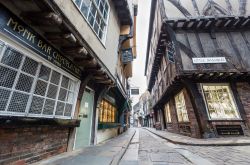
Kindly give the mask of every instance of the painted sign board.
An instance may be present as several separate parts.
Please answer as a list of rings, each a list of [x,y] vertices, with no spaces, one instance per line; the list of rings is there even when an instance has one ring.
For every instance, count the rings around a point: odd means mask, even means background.
[[[196,64],[212,64],[223,63],[227,63],[226,58],[224,57],[202,57],[200,58],[192,58],[193,63]]]
[[[35,31],[7,9],[3,6],[1,4],[0,9],[0,32],[15,40],[25,46],[37,53],[40,56],[46,60],[50,62],[64,70],[78,78],[80,78],[81,73],[81,69],[70,60],[66,57],[60,54],[58,50],[56,49],[44,39]]]
[[[122,62],[125,63],[125,64],[130,62],[133,61],[133,56],[132,49],[130,48],[128,49],[122,50]]]

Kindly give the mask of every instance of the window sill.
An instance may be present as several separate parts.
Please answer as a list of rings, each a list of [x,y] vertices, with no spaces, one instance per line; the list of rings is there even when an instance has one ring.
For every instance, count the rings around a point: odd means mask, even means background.
[[[80,125],[80,120],[72,119],[64,119],[46,118],[41,118],[23,117],[18,117],[4,116],[0,116],[0,125],[4,127],[20,127],[33,126],[31,127],[40,126],[56,126],[72,128],[81,126]]]

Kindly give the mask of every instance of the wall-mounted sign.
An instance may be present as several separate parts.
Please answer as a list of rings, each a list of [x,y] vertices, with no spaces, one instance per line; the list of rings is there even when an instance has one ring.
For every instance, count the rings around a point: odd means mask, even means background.
[[[122,50],[122,61],[123,63],[127,63],[133,61],[133,57],[132,48],[128,48],[130,49],[126,49]]]
[[[131,95],[139,95],[139,88],[134,88],[132,89],[131,90]]]
[[[196,64],[211,63],[226,63],[227,62],[225,57],[204,57],[200,58],[192,58],[193,63]]]
[[[174,58],[176,51],[175,50],[175,46],[173,41],[168,41],[166,44],[166,54],[169,61],[173,63],[175,62]]]
[[[70,61],[69,59],[63,56],[51,45],[47,42],[36,32],[26,24],[13,14],[7,9],[1,5],[0,8],[0,31],[23,45],[27,47],[35,52],[43,58],[50,62],[66,71],[75,76],[79,78],[81,74],[81,69]]]

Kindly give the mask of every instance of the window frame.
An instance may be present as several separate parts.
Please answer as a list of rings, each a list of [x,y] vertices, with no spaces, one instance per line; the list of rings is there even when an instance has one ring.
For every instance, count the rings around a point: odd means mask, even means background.
[[[90,28],[94,33],[103,46],[105,47],[107,38],[109,22],[110,12],[111,11],[109,2],[108,0],[104,0],[106,3],[108,7],[107,15],[107,19],[105,23],[105,18],[104,20],[103,15],[100,14],[101,12],[99,10],[98,6],[95,1],[96,0],[90,0],[90,6],[88,7],[87,16],[84,15],[80,8],[81,7],[82,7],[82,4],[84,0],[79,0],[81,1],[80,6],[80,7],[78,7],[75,1],[77,0],[72,0],[73,3],[84,19],[87,23]],[[97,12],[101,17],[101,21],[103,20],[106,26],[105,28],[104,26],[103,36],[102,40],[99,36],[100,35],[96,33],[94,29],[95,24],[95,20],[97,19],[94,18],[94,24],[92,28],[92,26],[88,20],[89,19],[90,11],[92,5],[93,3],[96,9],[96,13],[94,17],[95,17],[96,17]],[[101,3],[100,1],[99,4]]]
[[[237,103],[235,99],[235,97],[231,88],[230,83],[200,83],[200,87],[202,92],[202,96],[205,103],[207,115],[208,115],[208,120],[213,121],[217,121],[224,120],[228,121],[229,120],[233,120],[237,121],[238,120],[242,120],[242,118],[238,108]],[[228,86],[229,91],[229,95],[231,95],[233,103],[235,104],[236,112],[237,113],[239,117],[237,118],[213,118],[211,117],[207,103],[206,96],[205,98],[205,93],[203,87],[203,85],[212,86]]]
[[[172,123],[172,118],[171,114],[170,105],[171,104],[167,103],[164,105],[165,117],[166,123],[168,124]]]
[[[107,100],[106,99],[102,99],[99,105],[100,105],[99,108],[98,113],[99,111],[98,116],[98,122],[101,123],[116,123],[117,119],[117,107],[113,104]],[[107,109],[104,108],[105,103],[107,105]],[[105,121],[103,120],[106,119]],[[103,113],[100,113],[101,112]]]
[[[10,39],[4,35],[0,35],[0,41],[3,42],[3,47],[0,51],[0,61],[3,57],[4,53],[8,47],[18,52],[23,56],[18,69],[9,66],[0,62],[1,66],[17,71],[14,82],[11,88],[1,86],[0,89],[3,89],[11,91],[10,95],[8,99],[7,104],[4,111],[0,111],[0,116],[16,116],[25,117],[48,118],[71,119],[73,119],[75,111],[77,99],[78,94],[80,85],[80,80],[48,61],[47,61],[28,48],[22,45],[16,41]],[[55,115],[59,96],[60,89],[63,88],[61,84],[63,76],[65,76],[71,80],[75,82],[74,93],[72,104],[72,110],[70,116],[59,115]],[[28,98],[28,102],[26,103],[26,107],[24,112],[17,112],[7,111],[9,105],[12,99],[14,92],[21,94],[25,94],[29,96]],[[49,79],[47,81],[47,86],[46,91],[44,96],[42,96],[35,94],[35,91],[37,83],[40,80],[38,76],[41,70],[40,70],[42,65],[49,68],[51,70],[49,75]],[[31,88],[29,92],[22,91],[15,88],[21,74],[28,75],[26,76],[30,76],[34,77]],[[57,86],[58,88],[56,94],[56,98],[51,98],[47,96],[47,92],[50,84],[51,84],[50,79],[53,71],[59,72],[60,76],[60,80]],[[24,62],[26,58],[30,58],[38,63],[38,66],[35,75],[30,74],[23,71],[21,67],[22,67]],[[30,113],[30,109],[32,105],[33,97],[39,97],[44,99],[43,105],[43,109],[42,109],[40,114]],[[54,109],[52,115],[43,114],[46,99],[55,101]],[[59,101],[60,102],[64,102],[66,107],[67,101]],[[68,89],[68,91],[72,92],[73,91]],[[41,81],[46,82],[44,81],[44,80]],[[65,106],[64,109],[65,111]]]
[[[177,118],[179,123],[185,123],[190,122],[190,121],[187,108],[186,105],[185,95],[183,90],[181,91],[177,94],[176,94],[174,98],[175,102],[175,106],[177,114]],[[183,120],[183,116],[181,121],[179,118],[178,111],[176,99],[179,95],[183,95],[184,103],[185,110],[187,115],[187,119],[189,120],[185,121],[187,120]]]

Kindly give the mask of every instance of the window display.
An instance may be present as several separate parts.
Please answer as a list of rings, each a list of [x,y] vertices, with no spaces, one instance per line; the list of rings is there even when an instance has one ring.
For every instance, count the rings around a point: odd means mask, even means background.
[[[181,122],[188,122],[189,120],[186,108],[184,96],[183,92],[180,92],[179,94],[175,96],[175,101],[177,113],[178,121]]]
[[[229,85],[221,84],[223,85],[203,84],[202,87],[208,112],[211,119],[227,119],[240,118],[239,115],[238,111],[231,92]]]

